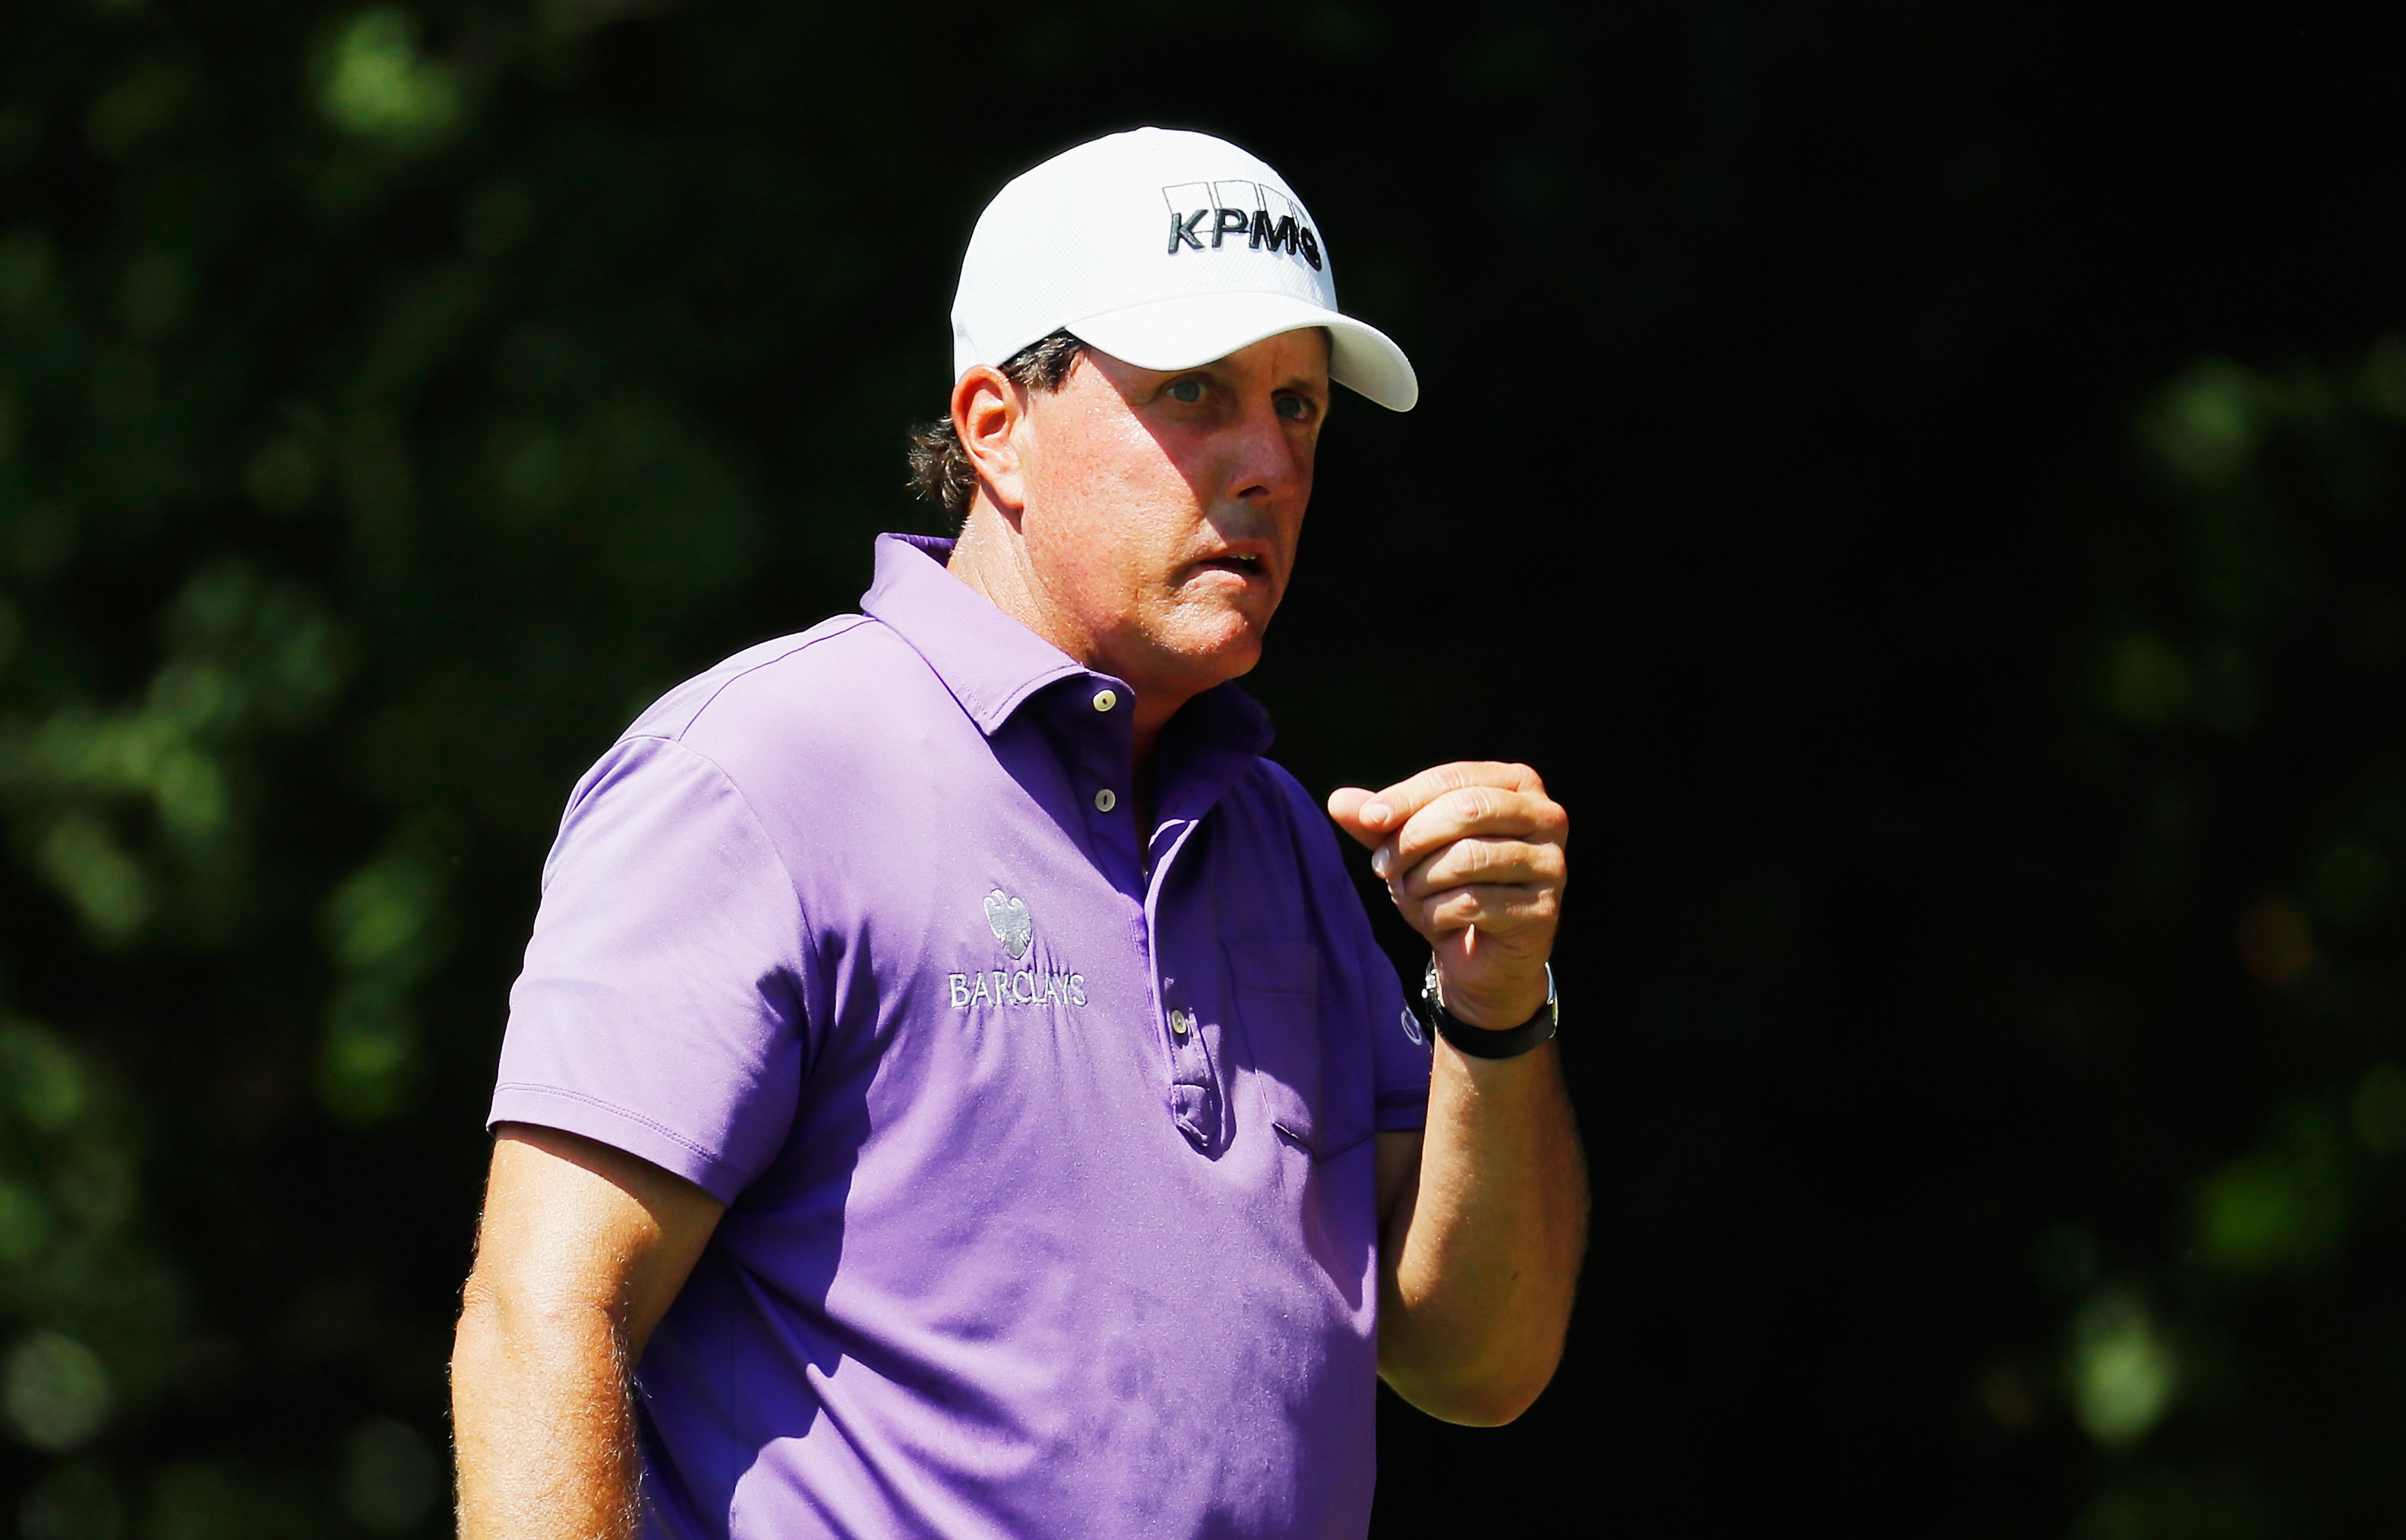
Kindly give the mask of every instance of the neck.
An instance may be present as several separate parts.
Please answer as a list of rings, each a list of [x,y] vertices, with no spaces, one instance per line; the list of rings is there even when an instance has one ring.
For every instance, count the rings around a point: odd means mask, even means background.
[[[1134,677],[1135,672],[1108,657],[1100,634],[1054,600],[1028,558],[1026,548],[1011,521],[981,496],[966,522],[946,567],[949,572],[1007,615],[1084,667],[1125,680],[1135,699],[1133,727],[1135,784],[1148,786],[1152,756],[1165,725],[1191,697]]]

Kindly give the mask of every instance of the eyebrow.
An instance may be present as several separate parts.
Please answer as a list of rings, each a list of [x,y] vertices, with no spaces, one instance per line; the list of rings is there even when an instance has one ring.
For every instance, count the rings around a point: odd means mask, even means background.
[[[1324,376],[1316,382],[1308,377],[1292,376],[1269,387],[1271,392],[1289,391],[1317,397],[1333,397],[1333,381]],[[1172,381],[1199,374],[1224,380],[1231,380],[1231,373],[1224,366],[1228,360],[1224,357],[1184,369],[1160,372],[1166,379]]]

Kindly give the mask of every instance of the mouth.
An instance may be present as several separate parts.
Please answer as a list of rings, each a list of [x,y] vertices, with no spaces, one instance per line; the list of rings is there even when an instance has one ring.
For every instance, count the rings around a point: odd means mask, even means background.
[[[1259,554],[1232,554],[1205,559],[1196,564],[1201,569],[1225,572],[1250,578],[1263,578],[1267,574]]]

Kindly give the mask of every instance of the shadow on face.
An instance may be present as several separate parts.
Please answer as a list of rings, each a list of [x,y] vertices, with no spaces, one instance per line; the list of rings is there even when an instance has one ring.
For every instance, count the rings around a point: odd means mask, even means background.
[[[1152,371],[1096,352],[1085,354],[1059,391],[1031,399],[1022,530],[1040,582],[1102,646],[1104,662],[1142,691],[1148,678],[1184,696],[1251,670],[1291,573],[1312,482],[1317,440],[1329,405],[1328,337],[1315,329],[1275,335],[1215,361],[1182,371]]]

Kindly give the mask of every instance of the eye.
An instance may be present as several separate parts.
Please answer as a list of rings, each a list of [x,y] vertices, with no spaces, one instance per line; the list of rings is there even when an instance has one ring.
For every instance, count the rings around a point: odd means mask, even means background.
[[[1192,404],[1199,401],[1203,392],[1203,382],[1197,379],[1187,378],[1173,382],[1167,389],[1172,399],[1182,403]]]
[[[1300,396],[1291,395],[1281,395],[1275,399],[1275,409],[1278,415],[1283,418],[1295,421],[1305,421],[1309,414],[1309,403]]]

